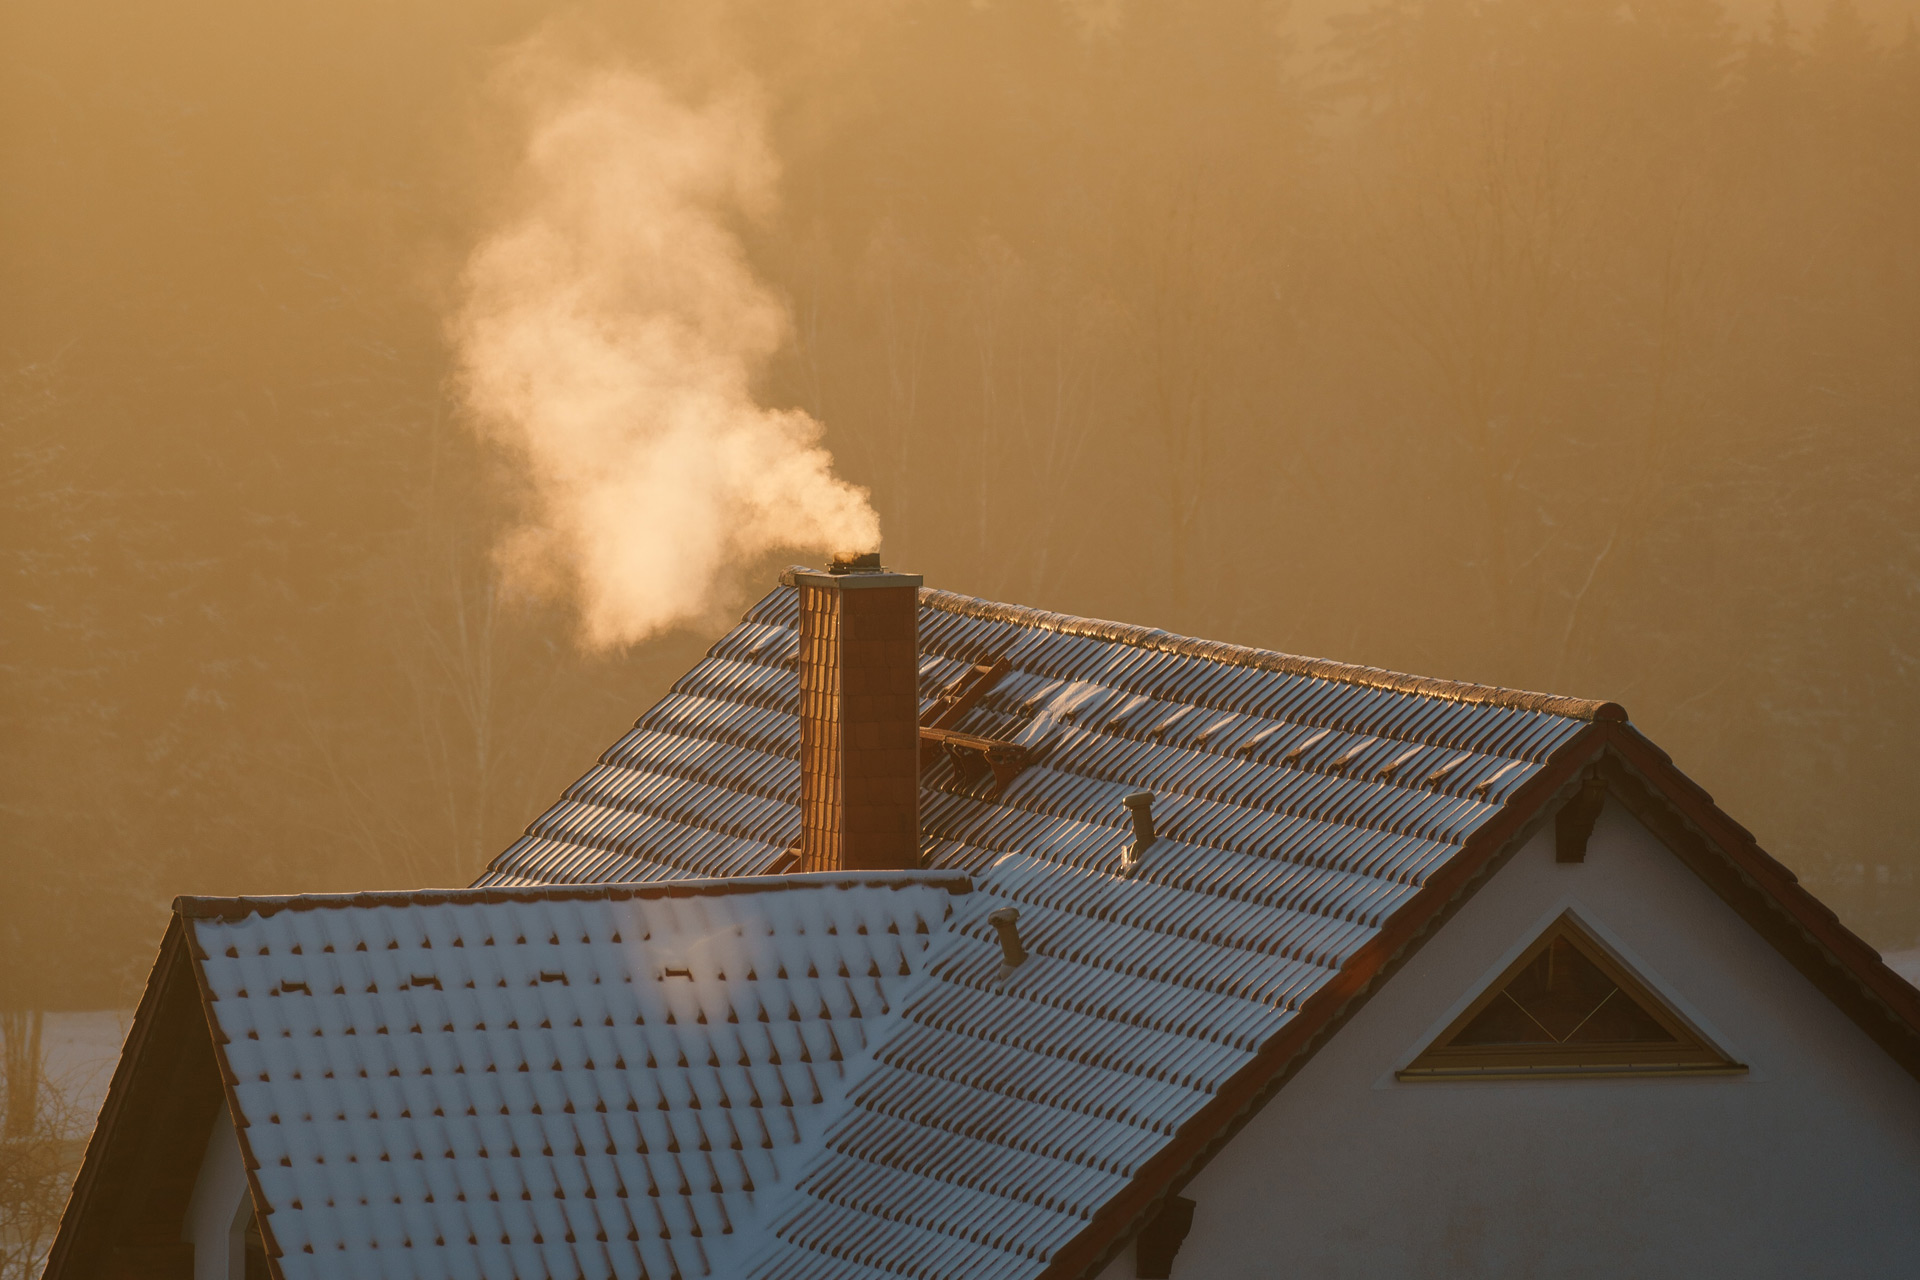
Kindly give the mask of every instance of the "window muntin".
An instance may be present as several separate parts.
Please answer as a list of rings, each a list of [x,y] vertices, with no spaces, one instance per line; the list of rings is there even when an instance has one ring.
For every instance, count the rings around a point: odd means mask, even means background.
[[[1570,913],[1563,915],[1477,998],[1430,1046],[1396,1075],[1403,1080],[1555,1075],[1568,1076],[1733,1073],[1747,1070],[1719,1050],[1603,947]]]

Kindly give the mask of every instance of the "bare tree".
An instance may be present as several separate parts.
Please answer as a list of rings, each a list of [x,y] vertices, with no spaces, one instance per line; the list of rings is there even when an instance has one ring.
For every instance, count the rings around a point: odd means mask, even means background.
[[[1413,113],[1388,156],[1382,185],[1364,196],[1354,251],[1379,309],[1393,327],[1426,356],[1449,430],[1475,487],[1479,515],[1477,568],[1490,608],[1490,641],[1510,662],[1523,652],[1520,573],[1541,555],[1544,534],[1521,527],[1529,467],[1544,440],[1538,411],[1542,364],[1554,354],[1551,329],[1569,310],[1575,285],[1585,178],[1554,115],[1498,97],[1469,112],[1431,122]]]
[[[1194,593],[1192,552],[1212,473],[1212,400],[1220,340],[1218,329],[1224,274],[1219,268],[1223,255],[1205,169],[1190,165],[1156,219],[1159,228],[1150,246],[1145,323],[1149,377],[1148,419],[1158,447],[1169,560],[1171,604],[1182,626]]]
[[[0,1012],[0,1039],[4,1039],[6,1078],[6,1126],[0,1142],[0,1280],[27,1280],[38,1275],[58,1226],[83,1147],[88,1117],[81,1114],[67,1083],[46,1078],[42,1054],[42,1013],[36,1010]]]
[[[917,488],[914,482],[915,440],[920,429],[921,387],[927,360],[929,313],[917,285],[915,254],[892,220],[881,223],[868,245],[862,270],[875,301],[885,368],[885,409],[869,431],[868,464],[876,482],[876,498],[887,503],[889,529],[894,539],[904,542],[913,538]]]
[[[301,710],[316,783],[332,793],[327,812],[333,838],[355,849],[362,861],[417,886],[466,884],[497,851],[501,814],[516,815],[540,802],[525,792],[529,774],[540,776],[560,729],[551,716],[555,688],[571,669],[570,654],[541,632],[539,602],[506,599],[491,556],[493,529],[485,517],[461,505],[473,496],[443,476],[437,453],[415,500],[415,519],[372,567],[386,648],[386,686],[394,697],[383,710],[380,750],[369,750],[357,722],[336,719],[322,706],[308,701]],[[436,419],[435,437],[448,428]]]
[[[0,1040],[4,1040],[5,1083],[5,1119],[3,1137],[9,1141],[27,1137],[37,1123],[43,1058],[42,1049],[43,1013],[38,1009],[0,1012]]]

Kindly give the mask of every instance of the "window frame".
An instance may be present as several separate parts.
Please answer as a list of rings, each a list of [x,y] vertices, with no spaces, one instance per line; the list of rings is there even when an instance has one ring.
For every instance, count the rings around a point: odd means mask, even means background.
[[[1613,1078],[1643,1076],[1734,1075],[1747,1073],[1749,1067],[1732,1059],[1628,967],[1568,910],[1557,918],[1412,1060],[1394,1073],[1398,1081],[1539,1078]],[[1563,938],[1673,1037],[1674,1044],[1621,1043],[1535,1044],[1506,1046],[1458,1045],[1451,1043],[1553,943]]]

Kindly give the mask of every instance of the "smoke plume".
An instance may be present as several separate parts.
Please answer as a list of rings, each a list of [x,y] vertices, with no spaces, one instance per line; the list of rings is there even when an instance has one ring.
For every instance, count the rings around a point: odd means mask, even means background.
[[[467,265],[463,303],[453,325],[465,402],[478,426],[523,463],[531,500],[527,516],[501,543],[499,555],[508,579],[524,586],[572,588],[580,603],[583,642],[596,648],[628,644],[673,626],[711,617],[730,602],[734,572],[746,561],[783,548],[869,550],[879,545],[878,519],[863,490],[834,477],[819,422],[804,412],[769,408],[755,401],[754,380],[790,334],[782,301],[754,276],[733,220],[768,215],[774,203],[778,168],[764,137],[762,105],[749,88],[690,103],[638,72],[609,70],[571,77],[562,91],[530,95],[535,103],[513,216],[475,249]]]

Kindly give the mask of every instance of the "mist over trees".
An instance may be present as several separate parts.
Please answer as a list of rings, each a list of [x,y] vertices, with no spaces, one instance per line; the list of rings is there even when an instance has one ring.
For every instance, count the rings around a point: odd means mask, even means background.
[[[756,271],[791,302],[796,335],[761,396],[820,418],[842,475],[873,490],[890,563],[957,591],[1420,673],[1612,699],[1873,943],[1905,947],[1920,933],[1920,788],[1912,784],[1920,689],[1920,38],[1843,0],[1773,18],[1703,0],[1414,0],[1292,13],[1264,0],[996,3],[920,0],[872,7],[743,6],[706,26],[652,11],[605,19],[607,56],[663,67],[723,47],[770,95],[783,205],[746,235]],[[0,26],[0,665],[0,1007],[130,1003],[173,895],[466,883],[712,641],[689,631],[607,658],[581,654],[566,603],[503,594],[487,559],[519,490],[456,417],[444,329],[455,279],[518,140],[482,87],[493,56],[551,15],[538,3],[341,4],[302,11],[200,3],[11,6]],[[772,582],[773,562],[742,577],[742,604]]]

